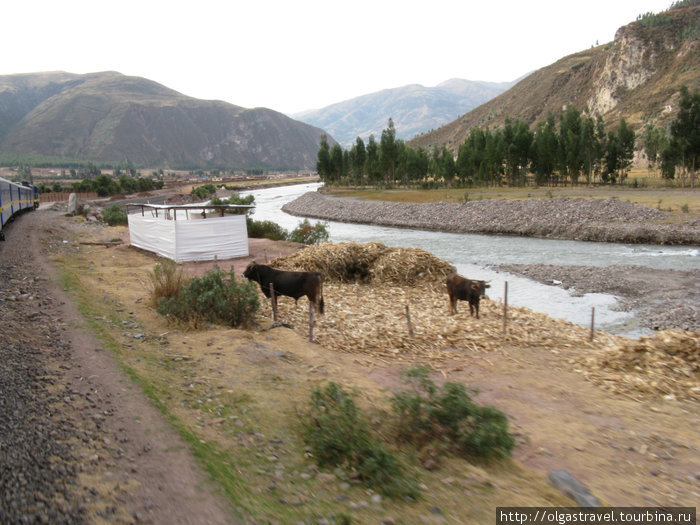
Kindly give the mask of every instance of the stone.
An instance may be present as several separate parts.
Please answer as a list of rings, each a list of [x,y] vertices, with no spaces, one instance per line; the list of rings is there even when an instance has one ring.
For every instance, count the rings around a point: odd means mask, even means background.
[[[548,475],[549,482],[563,493],[577,502],[580,507],[601,507],[600,501],[592,494],[588,488],[566,471],[550,471]]]

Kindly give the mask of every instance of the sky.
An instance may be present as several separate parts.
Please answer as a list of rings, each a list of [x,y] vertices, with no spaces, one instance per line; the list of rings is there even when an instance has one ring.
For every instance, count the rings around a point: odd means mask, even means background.
[[[486,0],[434,0],[418,2],[407,0],[187,0],[24,0],[4,3],[0,75],[54,71],[82,74],[109,70],[150,79],[191,97],[222,100],[245,108],[266,107],[289,115],[387,89],[412,84],[434,86],[452,78],[497,82],[511,81],[569,55],[613,40],[616,30],[646,13],[667,10],[673,0]]]

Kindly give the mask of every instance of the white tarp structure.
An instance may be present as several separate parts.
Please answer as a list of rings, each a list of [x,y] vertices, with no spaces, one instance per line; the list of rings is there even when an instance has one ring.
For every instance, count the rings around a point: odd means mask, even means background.
[[[173,205],[127,204],[127,213],[131,245],[150,251],[178,262],[228,259],[249,256],[246,220],[246,214],[224,214],[225,208],[253,208],[253,205]]]

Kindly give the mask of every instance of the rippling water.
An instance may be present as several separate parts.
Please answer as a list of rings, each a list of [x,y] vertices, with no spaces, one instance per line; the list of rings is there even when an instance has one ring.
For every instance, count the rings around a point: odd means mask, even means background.
[[[581,297],[572,296],[568,291],[558,287],[545,285],[506,273],[493,271],[490,267],[502,264],[539,264],[605,266],[620,264],[631,264],[660,269],[700,269],[700,247],[682,247],[588,242],[526,238],[520,237],[446,233],[342,223],[330,221],[329,226],[331,242],[353,241],[358,242],[380,241],[389,246],[422,248],[455,265],[459,273],[473,278],[491,280],[491,286],[487,295],[492,299],[502,299],[506,280],[508,284],[508,304],[525,307],[586,326],[590,326],[591,308],[595,307],[596,328],[613,333],[634,336],[641,335],[647,331],[639,326],[632,312],[615,312],[616,297],[606,294],[587,294]],[[321,184],[311,184],[264,189],[250,192],[255,196],[256,211],[254,217],[258,220],[271,220],[290,230],[303,220],[280,211],[283,205],[308,191],[315,191]]]

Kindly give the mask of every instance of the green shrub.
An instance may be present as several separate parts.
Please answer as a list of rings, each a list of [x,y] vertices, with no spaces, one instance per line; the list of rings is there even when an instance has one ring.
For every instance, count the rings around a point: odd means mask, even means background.
[[[203,200],[208,198],[216,192],[216,187],[212,184],[208,183],[201,186],[196,187],[191,190],[191,194],[197,198]]]
[[[247,324],[259,307],[257,290],[254,283],[249,281],[236,281],[233,270],[228,273],[216,268],[206,272],[202,278],[191,278],[189,282],[182,287],[176,296],[159,298],[158,302],[157,311],[161,314],[189,324],[195,328],[199,327],[206,323],[222,324],[234,327]]]
[[[327,242],[329,237],[328,227],[327,223],[318,222],[312,226],[307,218],[303,220],[290,234],[289,239],[294,242],[302,243],[308,245],[317,245],[323,242]]]
[[[436,441],[458,455],[485,458],[510,455],[515,441],[508,431],[508,422],[505,414],[492,407],[478,405],[471,399],[469,394],[475,392],[458,383],[446,383],[439,390],[428,377],[429,367],[415,367],[404,373],[404,379],[412,388],[394,395],[392,402],[396,419],[396,436],[399,441],[412,443],[418,446],[423,446]]]
[[[128,224],[127,214],[125,210],[118,205],[114,204],[106,208],[102,212],[102,218],[109,226],[126,225]]]
[[[247,205],[254,204],[255,197],[251,194],[244,197],[237,193],[231,195],[226,199],[222,199],[215,197],[210,200],[210,204],[217,205],[223,205],[227,204],[238,205]],[[250,214],[254,210],[250,209],[233,208],[226,210],[226,213],[233,214]]]
[[[362,413],[357,407],[352,396],[345,392],[338,384],[331,382],[324,388],[315,388],[312,392],[309,415],[303,420],[304,441],[310,446],[319,466],[326,467],[340,466],[350,470],[366,485],[390,497],[417,496],[417,489],[414,483],[408,480],[399,461],[371,431],[370,426]]]
[[[177,266],[175,262],[169,259],[164,258],[161,262],[157,263],[149,276],[151,284],[151,294],[149,304],[153,307],[157,307],[160,299],[176,297],[179,293],[181,289],[189,280],[183,273],[182,267]]]
[[[257,221],[247,217],[247,224],[248,236],[252,238],[266,238],[272,240],[286,240],[290,237],[288,231],[272,221],[267,220],[263,221]]]

